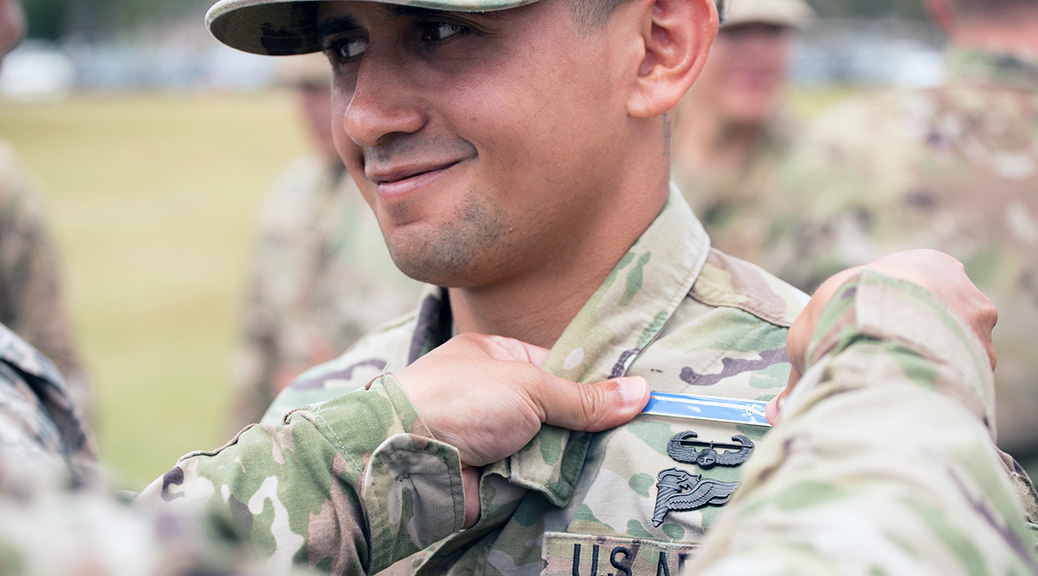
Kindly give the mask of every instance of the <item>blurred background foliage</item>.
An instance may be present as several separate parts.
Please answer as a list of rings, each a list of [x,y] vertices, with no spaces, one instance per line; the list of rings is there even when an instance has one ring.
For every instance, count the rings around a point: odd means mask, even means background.
[[[24,0],[30,23],[30,40],[5,60],[0,80],[0,139],[11,142],[39,183],[64,266],[67,301],[84,361],[95,383],[97,399],[93,418],[104,458],[120,478],[119,485],[136,490],[168,469],[180,455],[192,450],[215,448],[231,437],[227,422],[230,354],[236,337],[238,304],[259,207],[280,170],[307,147],[291,94],[276,85],[275,59],[245,55],[219,45],[201,25],[211,0]],[[804,36],[794,75],[797,84],[791,104],[795,114],[808,117],[833,101],[868,85],[932,81],[940,76],[939,37],[933,33],[919,0],[810,0],[823,20]]]
[[[25,10],[30,22],[29,37],[54,41],[69,35],[80,35],[91,37],[123,33],[141,28],[202,14],[213,3],[208,0],[24,0]]]

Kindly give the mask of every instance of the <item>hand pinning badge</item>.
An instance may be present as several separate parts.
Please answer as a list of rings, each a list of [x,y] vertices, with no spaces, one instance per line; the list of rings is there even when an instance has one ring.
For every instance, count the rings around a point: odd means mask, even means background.
[[[723,482],[673,468],[659,472],[657,486],[658,492],[652,521],[654,526],[660,526],[669,511],[690,511],[709,505],[719,506],[725,504],[738,486],[739,482]],[[739,466],[748,459],[754,447],[753,443],[747,436],[739,435],[731,437],[733,443],[722,443],[699,440],[696,432],[686,431],[674,435],[668,443],[668,453],[675,461],[696,465],[703,469],[709,469],[715,466]]]

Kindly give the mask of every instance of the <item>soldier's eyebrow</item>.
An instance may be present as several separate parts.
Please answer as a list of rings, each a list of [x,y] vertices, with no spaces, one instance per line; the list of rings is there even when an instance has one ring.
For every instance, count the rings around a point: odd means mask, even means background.
[[[318,42],[320,45],[327,36],[360,29],[361,27],[357,21],[352,17],[348,15],[339,15],[337,16],[331,16],[322,20],[318,25],[317,36]]]

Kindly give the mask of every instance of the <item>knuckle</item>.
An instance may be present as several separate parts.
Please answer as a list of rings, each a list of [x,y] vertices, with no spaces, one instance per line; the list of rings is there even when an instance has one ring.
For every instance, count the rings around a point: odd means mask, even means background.
[[[607,397],[607,393],[603,387],[582,385],[580,394],[582,411],[586,425],[591,425],[601,420],[606,412],[606,408],[608,403]],[[614,383],[611,383],[611,388],[618,385]]]

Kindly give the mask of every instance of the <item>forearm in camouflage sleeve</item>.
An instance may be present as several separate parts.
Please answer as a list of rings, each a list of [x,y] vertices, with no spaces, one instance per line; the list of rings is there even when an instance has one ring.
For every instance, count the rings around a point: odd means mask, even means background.
[[[770,433],[745,471],[742,491],[710,535],[688,572],[706,576],[722,574],[904,574],[1031,574],[1037,571],[1032,533],[990,434],[991,376],[985,351],[966,323],[920,287],[867,271],[840,289],[820,319],[808,354],[808,370],[783,408],[783,422]]]
[[[142,495],[172,503],[208,500],[210,510],[252,540],[273,565],[286,569],[295,561],[336,574],[364,574],[376,572],[463,527],[465,507],[458,450],[434,440],[391,375],[383,375],[368,388],[287,414],[280,426],[260,425],[247,428],[228,444],[214,452],[187,454],[172,470],[150,485]]]

